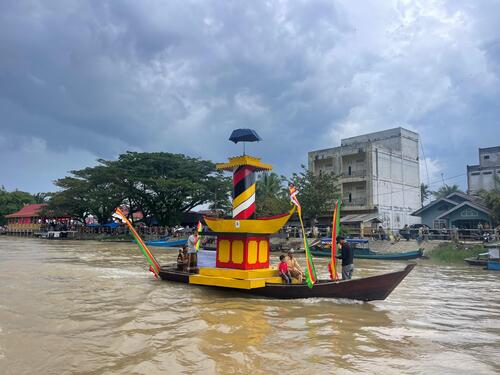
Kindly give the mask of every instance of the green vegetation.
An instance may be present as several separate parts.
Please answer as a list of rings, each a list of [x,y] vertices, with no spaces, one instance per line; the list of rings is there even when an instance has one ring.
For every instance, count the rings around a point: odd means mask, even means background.
[[[284,179],[275,173],[264,172],[258,175],[256,186],[256,217],[266,217],[286,213],[290,208],[290,201],[288,189],[284,184]]]
[[[29,193],[21,191],[16,190],[8,193],[2,185],[0,188],[0,225],[5,225],[7,220],[4,216],[5,215],[16,212],[20,209],[26,204],[31,204],[36,202],[35,197]]]
[[[458,185],[454,184],[455,185],[449,185],[445,184],[436,191],[432,192],[433,195],[435,199],[443,198],[453,193],[454,193],[458,192],[463,193],[460,189]]]
[[[477,194],[483,199],[485,205],[491,210],[493,219],[497,224],[500,223],[500,179],[495,175],[495,188],[491,190],[487,191],[483,190]]]
[[[340,197],[339,176],[333,173],[326,173],[322,172],[315,174],[303,165],[302,166],[303,171],[298,174],[294,173],[289,182],[295,185],[299,192],[299,200],[301,204],[303,213],[306,219],[309,219],[313,226],[319,216],[330,214],[333,210],[334,205],[334,201]]]
[[[483,253],[486,251],[482,245],[474,245],[468,247],[464,245],[451,243],[442,243],[437,247],[430,251],[427,255],[429,255],[432,260],[449,263],[463,262],[464,258],[474,257],[481,253]]]
[[[100,165],[70,172],[73,175],[56,180],[55,184],[62,190],[53,195],[46,210],[56,216],[69,215],[83,222],[87,216],[94,215],[100,224],[107,223],[116,207],[125,204],[129,207],[129,219],[134,212],[142,211],[146,224],[152,224],[153,218],[159,225],[173,225],[179,223],[184,213],[199,205],[207,203],[214,207],[225,209],[229,206],[230,186],[230,179],[215,170],[215,166],[212,162],[182,155],[162,152],[156,153],[146,153],[128,152],[119,156],[117,161],[98,160]]]

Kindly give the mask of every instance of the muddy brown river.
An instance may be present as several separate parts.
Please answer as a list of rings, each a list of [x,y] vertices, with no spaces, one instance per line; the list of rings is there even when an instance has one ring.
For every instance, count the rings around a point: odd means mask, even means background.
[[[416,268],[386,300],[368,303],[321,299],[285,301],[243,297],[239,294],[154,280],[134,243],[106,243],[90,241],[53,241],[1,236],[0,241],[0,374],[356,374],[500,374],[500,273],[461,265],[442,265],[420,259]],[[404,268],[405,262],[355,261],[355,278]],[[154,252],[161,264],[175,260],[176,252],[155,247]],[[326,276],[327,259],[316,259],[316,268]]]

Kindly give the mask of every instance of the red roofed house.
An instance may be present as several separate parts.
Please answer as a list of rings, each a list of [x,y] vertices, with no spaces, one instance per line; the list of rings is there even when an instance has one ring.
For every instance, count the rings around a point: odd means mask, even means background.
[[[17,212],[10,214],[4,216],[8,219],[7,226],[7,232],[20,233],[33,233],[39,231],[41,226],[41,217],[39,211],[47,204],[28,204],[23,207]]]

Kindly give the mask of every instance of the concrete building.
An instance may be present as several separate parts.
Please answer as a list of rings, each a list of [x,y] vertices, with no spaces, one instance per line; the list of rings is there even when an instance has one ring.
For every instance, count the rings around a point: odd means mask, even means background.
[[[468,194],[474,194],[481,190],[492,190],[495,186],[495,176],[500,177],[500,146],[485,148],[479,148],[479,165],[475,165],[467,166],[467,170]]]
[[[341,176],[342,208],[342,214],[344,221],[349,220],[349,215],[370,214],[376,214],[385,228],[400,228],[407,224],[420,223],[419,218],[410,215],[421,207],[420,192],[419,159],[419,134],[400,127],[378,132],[342,139],[339,147],[308,152],[308,166],[314,173],[325,172],[333,172]]]

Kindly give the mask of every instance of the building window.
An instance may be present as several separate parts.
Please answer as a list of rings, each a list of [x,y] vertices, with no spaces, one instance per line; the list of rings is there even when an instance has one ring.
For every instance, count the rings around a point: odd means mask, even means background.
[[[491,157],[489,155],[484,155],[484,160],[487,160]]]
[[[433,229],[441,229],[446,228],[446,220],[440,219],[435,219],[433,223]]]
[[[476,217],[478,216],[478,212],[470,208],[465,208],[461,213],[460,215],[463,217]]]
[[[472,172],[471,175],[474,176],[480,175],[480,172]]]
[[[490,171],[486,172],[483,172],[483,175],[490,175],[493,173]]]
[[[350,176],[352,174],[352,170],[350,165],[348,168],[348,175]]]

